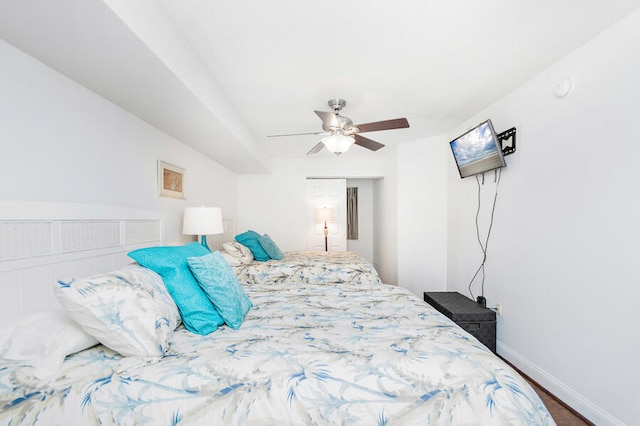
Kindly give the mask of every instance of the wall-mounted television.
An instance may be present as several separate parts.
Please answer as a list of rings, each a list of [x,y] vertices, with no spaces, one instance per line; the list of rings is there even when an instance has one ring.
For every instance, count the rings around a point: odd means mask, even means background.
[[[506,166],[503,155],[501,144],[498,139],[490,119],[481,123],[449,143],[461,177],[463,178],[479,174]]]

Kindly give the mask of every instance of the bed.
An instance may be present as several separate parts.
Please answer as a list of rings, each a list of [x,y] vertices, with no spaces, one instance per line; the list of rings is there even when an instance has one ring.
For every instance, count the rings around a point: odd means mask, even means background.
[[[57,273],[85,271],[80,265],[103,266],[103,270],[90,271],[139,293],[141,289],[162,307],[162,321],[155,321],[156,333],[164,338],[160,344],[154,340],[147,350],[160,350],[160,356],[127,354],[109,339],[84,340],[79,351],[69,349],[46,374],[17,360],[0,360],[0,424],[208,425],[212,424],[279,425],[295,424],[398,425],[425,424],[554,424],[545,406],[524,379],[465,331],[410,292],[371,278],[354,277],[340,282],[312,282],[289,279],[245,280],[240,285],[251,305],[240,324],[235,327],[222,323],[210,334],[194,334],[187,329],[165,288],[168,280],[141,265],[124,263],[119,254],[147,248],[155,249],[156,235],[151,231],[152,237],[121,242],[119,249],[96,248],[34,256],[32,260],[0,260],[0,278],[35,277],[38,282]],[[152,307],[146,300],[116,305],[118,323],[146,323]],[[80,293],[95,295],[96,279],[90,277],[58,281],[56,293],[78,285]],[[119,220],[118,236],[126,235],[127,221]],[[104,262],[104,256],[121,261],[115,270],[105,267],[119,262]],[[54,304],[56,316],[72,315]],[[114,287],[119,298],[126,297],[125,287]],[[325,258],[327,269],[342,268],[340,263],[332,264]],[[50,273],[30,275],[28,271],[45,269]],[[42,340],[52,336],[41,326]],[[155,229],[154,221],[144,224],[143,229]],[[14,335],[24,335],[22,328],[13,327]],[[84,326],[75,331],[87,339]],[[53,317],[45,317],[48,325],[53,327]],[[43,357],[51,364],[54,354]],[[8,309],[13,301],[4,302]],[[73,263],[73,268],[61,267]]]
[[[320,252],[298,251],[296,252],[286,252],[282,260],[253,261],[249,263],[233,266],[236,274],[243,285],[250,285],[262,283],[282,283],[286,282],[300,284],[342,284],[346,283],[361,284],[377,284],[381,282],[378,274],[371,264],[355,253],[351,252]]]
[[[0,371],[1,406],[0,423],[9,424],[204,424],[553,424],[550,416],[537,396],[521,377],[472,337],[449,320],[405,290],[390,285],[291,285],[286,283],[248,286],[247,293],[254,305],[238,330],[222,327],[209,336],[194,335],[180,326],[171,339],[170,347],[163,358],[124,357],[100,345],[68,357],[57,377],[45,382],[36,381],[26,368],[16,365],[5,365]]]

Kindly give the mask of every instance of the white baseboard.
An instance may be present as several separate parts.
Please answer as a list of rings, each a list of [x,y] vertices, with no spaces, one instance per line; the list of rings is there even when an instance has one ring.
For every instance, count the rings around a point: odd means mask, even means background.
[[[602,425],[623,426],[625,424],[589,400],[561,382],[536,365],[531,362],[508,346],[497,340],[497,350],[498,354],[508,361],[548,391],[573,409],[587,419],[597,425]]]

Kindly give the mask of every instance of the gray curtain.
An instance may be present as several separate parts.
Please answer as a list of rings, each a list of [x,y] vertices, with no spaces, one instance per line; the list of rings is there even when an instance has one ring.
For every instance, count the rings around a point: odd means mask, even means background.
[[[358,187],[352,187],[347,189],[347,240],[358,240]]]

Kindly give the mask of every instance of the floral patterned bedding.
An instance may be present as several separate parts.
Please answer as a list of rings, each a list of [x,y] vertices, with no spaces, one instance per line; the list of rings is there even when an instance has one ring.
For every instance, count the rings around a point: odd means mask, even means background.
[[[351,252],[287,252],[282,260],[271,260],[264,262],[255,261],[248,264],[233,267],[242,285],[250,285],[264,283],[282,283],[286,282],[293,283],[316,284],[373,284],[381,282],[378,274],[370,263],[355,253]]]
[[[172,336],[168,353],[164,358],[124,357],[100,345],[68,357],[58,376],[46,382],[37,382],[28,368],[7,364],[0,366],[0,424],[121,425],[285,425],[289,424],[402,425],[425,424],[530,425],[555,424],[536,394],[520,376],[470,335],[405,289],[382,284],[352,283],[334,285],[277,283],[247,285],[246,290],[254,305],[237,331],[223,326],[208,336],[194,335],[179,327]]]

